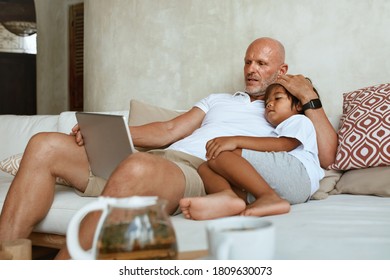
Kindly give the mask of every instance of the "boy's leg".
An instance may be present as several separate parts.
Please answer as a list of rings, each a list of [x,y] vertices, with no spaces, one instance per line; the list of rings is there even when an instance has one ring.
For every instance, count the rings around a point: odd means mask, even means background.
[[[88,162],[84,147],[80,147],[76,144],[73,136],[57,133],[39,133],[31,138],[27,146],[20,164],[19,170],[11,185],[4,203],[0,218],[0,240],[13,240],[21,238],[27,238],[37,223],[46,216],[52,204],[54,193],[55,178],[58,176],[65,179],[83,192],[88,182],[89,168]]]
[[[244,200],[238,197],[236,193],[232,189],[228,181],[211,170],[208,166],[206,162],[199,167],[198,171],[203,181],[207,195],[203,197],[194,197],[184,198],[180,200],[180,206],[184,216],[189,219],[204,220],[234,215],[238,214],[244,210],[246,205]]]
[[[241,157],[241,150],[237,150],[232,152],[222,152],[217,158],[210,161],[208,163],[211,169],[225,178],[232,184],[238,188],[241,188],[255,196],[256,201],[248,206],[241,214],[243,215],[256,216],[263,216],[287,213],[290,209],[290,203],[287,201],[279,197],[277,193],[273,190],[258,172],[253,167],[247,160]]]

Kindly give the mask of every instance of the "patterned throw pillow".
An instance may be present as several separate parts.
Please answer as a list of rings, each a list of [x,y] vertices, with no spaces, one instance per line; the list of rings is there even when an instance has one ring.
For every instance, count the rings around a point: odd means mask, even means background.
[[[0,161],[0,170],[1,170],[14,176],[17,174],[21,160],[23,156],[23,152],[19,154],[13,155],[8,158],[4,159],[5,160]],[[67,186],[70,186],[70,184],[65,180],[59,177],[56,178],[56,183],[59,184]]]
[[[335,163],[330,166],[331,169],[340,170],[346,170],[390,165],[390,84],[381,84],[343,94],[343,114],[340,121],[341,125],[338,132],[339,142]]]

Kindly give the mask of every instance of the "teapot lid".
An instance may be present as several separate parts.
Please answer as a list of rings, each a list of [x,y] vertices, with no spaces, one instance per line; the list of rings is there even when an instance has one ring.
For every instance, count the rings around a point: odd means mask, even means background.
[[[108,205],[115,207],[132,208],[139,208],[144,207],[151,206],[156,204],[158,200],[158,196],[133,196],[129,197],[120,198],[106,197],[100,197],[97,199],[105,201]]]

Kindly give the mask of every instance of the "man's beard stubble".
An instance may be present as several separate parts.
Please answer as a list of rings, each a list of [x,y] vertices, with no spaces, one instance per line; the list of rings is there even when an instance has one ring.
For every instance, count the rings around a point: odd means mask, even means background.
[[[262,82],[262,86],[257,87],[252,90],[248,90],[248,88],[245,88],[245,92],[249,95],[253,97],[260,97],[265,95],[266,90],[268,86],[274,83],[277,79],[279,75],[279,73],[277,72],[268,79]]]

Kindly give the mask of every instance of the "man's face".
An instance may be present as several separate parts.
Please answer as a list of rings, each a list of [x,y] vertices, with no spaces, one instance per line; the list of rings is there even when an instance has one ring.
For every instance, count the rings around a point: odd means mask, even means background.
[[[264,44],[253,44],[248,47],[245,57],[244,75],[245,81],[246,86],[245,91],[254,98],[259,99],[263,99],[263,96],[268,85],[272,84],[277,78],[279,74],[280,64],[278,61],[276,51],[270,47]]]

